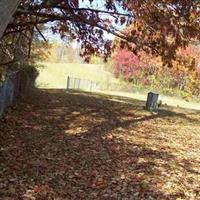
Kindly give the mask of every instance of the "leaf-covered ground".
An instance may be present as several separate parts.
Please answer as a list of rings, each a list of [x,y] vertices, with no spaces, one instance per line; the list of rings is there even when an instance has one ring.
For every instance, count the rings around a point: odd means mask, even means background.
[[[195,200],[200,199],[200,111],[174,109],[164,106],[158,114],[151,114],[143,109],[144,102],[121,97],[93,95],[85,93],[67,93],[61,90],[40,90],[31,95],[9,111],[0,123],[0,199],[5,200],[74,200],[141,200],[153,200],[182,199]]]

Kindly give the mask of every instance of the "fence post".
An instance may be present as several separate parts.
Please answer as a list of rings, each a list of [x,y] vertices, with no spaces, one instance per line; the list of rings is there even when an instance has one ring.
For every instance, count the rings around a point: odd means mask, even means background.
[[[6,103],[6,94],[7,86],[8,78],[7,75],[3,83],[2,91],[1,98],[2,98],[1,103],[2,107],[1,108],[1,114],[3,114],[7,106]]]
[[[79,80],[78,85],[78,89],[80,89],[80,83],[81,79],[77,79]]]
[[[76,78],[73,78],[74,82],[73,89],[77,89],[75,88],[76,84]]]
[[[90,90],[92,93],[93,85],[93,81],[91,80]]]
[[[70,77],[68,75],[67,78],[67,90],[69,90]]]
[[[19,72],[11,72],[6,75],[5,80],[1,81],[0,82],[0,117],[1,119],[2,115],[8,106],[14,105],[13,104],[14,102],[20,91],[19,92],[20,79]]]
[[[0,118],[2,116],[3,112],[3,82],[0,82]]]

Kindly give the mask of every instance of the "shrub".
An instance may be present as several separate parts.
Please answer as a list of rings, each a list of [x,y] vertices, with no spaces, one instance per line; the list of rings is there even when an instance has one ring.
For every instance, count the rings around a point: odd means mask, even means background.
[[[200,92],[200,87],[199,89],[200,81],[200,64],[197,63],[200,61],[199,55],[199,51],[191,45],[185,49],[181,49],[178,53],[177,59],[173,63],[173,68],[166,67],[162,65],[161,59],[158,57],[153,57],[143,52],[141,52],[137,55],[130,51],[125,49],[118,49],[112,57],[113,69],[114,75],[118,78],[122,77],[125,80],[133,83],[134,87],[137,85],[144,87],[148,87],[166,94],[174,95],[175,94],[181,95],[183,97],[188,100],[190,96],[195,95],[199,96]]]
[[[26,64],[21,67],[21,72],[20,76],[21,82],[20,84],[21,92],[23,92],[23,93],[27,91],[27,90],[35,87],[35,83],[36,79],[39,74],[38,69],[38,67],[42,67],[41,66],[33,64]]]
[[[134,53],[129,51],[125,49],[121,49],[123,50],[119,50],[113,55],[112,60],[113,58],[113,66],[114,64],[113,72],[116,77],[120,77],[118,76],[121,75],[128,81],[132,81],[134,77],[137,77],[140,70],[140,63],[139,59]]]

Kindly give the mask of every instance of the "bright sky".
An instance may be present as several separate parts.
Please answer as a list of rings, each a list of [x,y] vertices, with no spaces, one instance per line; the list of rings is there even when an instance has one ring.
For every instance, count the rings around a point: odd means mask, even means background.
[[[102,10],[106,9],[104,8],[104,4],[105,0],[96,0],[96,1],[94,0],[92,4],[91,4],[89,0],[84,0],[84,2],[81,0],[79,0],[79,7],[82,8],[94,8]],[[48,38],[49,41],[56,41],[60,43],[63,43],[63,41],[58,34],[54,34],[50,31],[52,30],[48,30],[45,34],[44,32],[45,37]],[[113,40],[115,36],[104,31],[104,34],[105,38],[112,40]],[[105,17],[109,17],[106,13],[105,15],[104,13]],[[75,43],[74,45],[76,46],[77,44]],[[120,28],[122,27],[117,27]]]

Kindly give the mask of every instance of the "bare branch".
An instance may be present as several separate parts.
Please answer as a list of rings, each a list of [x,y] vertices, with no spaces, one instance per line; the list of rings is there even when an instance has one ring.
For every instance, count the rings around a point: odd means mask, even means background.
[[[35,27],[38,32],[45,42],[47,42],[46,38],[45,37],[40,30],[37,25]]]
[[[4,63],[0,63],[0,66],[6,66],[17,62],[17,60],[11,60],[9,61]]]

